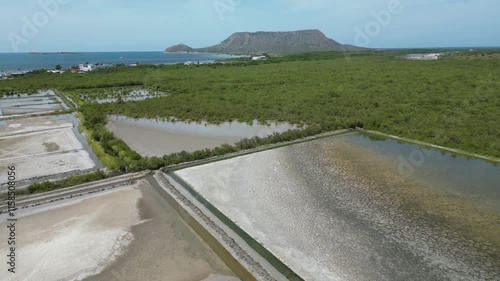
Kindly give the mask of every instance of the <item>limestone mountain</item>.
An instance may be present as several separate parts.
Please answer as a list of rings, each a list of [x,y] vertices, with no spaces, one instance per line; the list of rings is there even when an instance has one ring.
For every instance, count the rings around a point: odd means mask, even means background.
[[[302,31],[282,32],[241,32],[235,33],[225,40],[214,46],[204,48],[194,49],[184,44],[177,45],[166,49],[165,53],[177,53],[181,52],[188,53],[215,53],[238,54],[246,54],[269,53],[277,54],[282,53],[296,53],[326,51],[356,51],[364,49],[350,45],[344,45],[337,42],[332,39],[328,38],[320,30],[300,30]]]

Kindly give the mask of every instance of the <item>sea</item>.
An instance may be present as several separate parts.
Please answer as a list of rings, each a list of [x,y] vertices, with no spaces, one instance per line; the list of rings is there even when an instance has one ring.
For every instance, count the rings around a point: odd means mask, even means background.
[[[39,69],[54,69],[57,64],[60,64],[65,70],[80,64],[102,64],[106,65],[127,64],[149,64],[153,65],[185,63],[190,61],[203,63],[235,57],[231,55],[217,54],[188,54],[182,53],[172,54],[168,54],[161,52],[82,52],[74,53],[0,53],[0,74],[5,73],[13,73],[26,72]]]

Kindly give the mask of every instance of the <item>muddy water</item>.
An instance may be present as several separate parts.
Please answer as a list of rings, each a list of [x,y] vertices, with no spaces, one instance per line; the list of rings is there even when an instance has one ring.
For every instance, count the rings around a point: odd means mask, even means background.
[[[113,132],[116,136],[123,140],[133,149],[143,156],[161,156],[175,152],[179,152],[184,150],[190,152],[207,148],[213,148],[226,143],[232,144],[244,138],[250,138],[256,136],[264,137],[275,132],[284,132],[295,127],[288,124],[273,124],[269,126],[258,125],[256,122],[252,125],[234,122],[217,125],[205,123],[166,122],[146,119],[134,119],[117,116],[109,116],[107,128]]]
[[[85,279],[87,281],[101,280],[105,281],[114,280],[159,280],[182,281],[197,281],[205,279],[212,275],[221,276],[233,276],[232,272],[214,252],[184,222],[172,207],[162,198],[156,192],[148,183],[143,182],[140,188],[143,195],[138,204],[141,218],[145,222],[131,228],[134,238],[123,255],[118,258],[116,262],[98,275]],[[227,278],[227,280],[236,280]]]
[[[500,212],[492,206],[499,203],[498,184],[499,167],[485,162],[444,155],[441,160],[430,158],[419,163],[410,174],[400,168],[399,158],[420,148],[406,144],[400,144],[387,140],[375,141],[357,134],[351,134],[299,144],[175,172],[246,231],[284,261],[296,272],[307,280],[500,280]],[[482,187],[468,186],[465,179],[459,187],[460,177],[480,183]],[[463,174],[460,165],[470,165],[466,169],[483,172]],[[446,186],[437,185],[446,181]]]

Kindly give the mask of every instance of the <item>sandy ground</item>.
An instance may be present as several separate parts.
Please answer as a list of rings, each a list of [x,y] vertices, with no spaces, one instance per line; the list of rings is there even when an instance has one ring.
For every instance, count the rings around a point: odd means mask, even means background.
[[[159,196],[148,184],[142,183],[141,188],[143,196],[139,202],[140,216],[144,223],[132,227],[132,233],[135,238],[123,256],[119,257],[116,262],[104,270],[101,274],[85,279],[85,281],[94,281],[98,280],[107,281],[157,280],[182,281],[197,281],[206,279],[212,281],[230,281],[239,280],[229,276],[234,275],[222,261],[184,222],[170,205]]]
[[[138,189],[129,188],[82,200],[74,201],[73,205],[52,209],[44,212],[24,217],[19,213],[16,239],[18,262],[16,274],[7,273],[6,263],[1,262],[0,280],[79,280],[86,276],[98,273],[108,264],[115,259],[132,240],[130,227],[140,223],[136,202],[141,197],[141,193]],[[2,240],[0,244],[1,253],[5,253],[7,248],[6,241]],[[6,229],[5,215],[0,220],[0,229]]]

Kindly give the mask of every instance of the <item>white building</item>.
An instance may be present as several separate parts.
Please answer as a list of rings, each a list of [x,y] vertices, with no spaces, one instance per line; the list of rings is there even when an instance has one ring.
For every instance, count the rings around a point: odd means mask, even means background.
[[[57,74],[61,74],[65,72],[62,70],[47,70],[47,72]]]
[[[91,64],[80,64],[79,66],[79,70],[85,72],[92,71],[94,68],[95,67]]]
[[[266,58],[266,56],[253,56],[252,59],[254,61],[261,60],[265,60]]]

